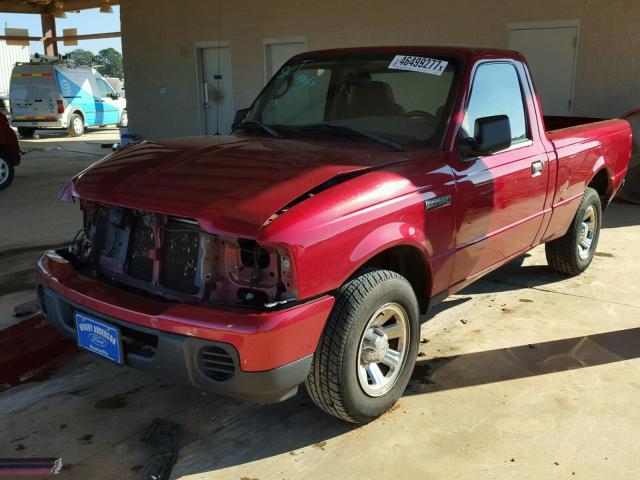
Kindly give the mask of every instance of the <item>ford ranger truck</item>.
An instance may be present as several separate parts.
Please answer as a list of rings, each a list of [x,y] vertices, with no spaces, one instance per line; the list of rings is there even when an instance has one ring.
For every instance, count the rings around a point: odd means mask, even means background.
[[[562,128],[548,132],[524,57],[514,51],[413,46],[316,51],[295,56],[276,73],[249,109],[237,112],[232,135],[143,141],[117,150],[72,179],[60,195],[79,203],[85,222],[67,249],[46,252],[37,263],[38,293],[43,313],[56,328],[77,340],[78,345],[110,361],[174,377],[202,389],[266,403],[290,398],[302,383],[319,409],[355,424],[370,421],[389,409],[405,391],[416,360],[420,335],[419,315],[482,276],[544,242],[550,269],[576,276],[590,266],[598,241],[603,211],[622,184],[631,152],[631,129],[626,121],[613,119],[584,125],[565,117]]]

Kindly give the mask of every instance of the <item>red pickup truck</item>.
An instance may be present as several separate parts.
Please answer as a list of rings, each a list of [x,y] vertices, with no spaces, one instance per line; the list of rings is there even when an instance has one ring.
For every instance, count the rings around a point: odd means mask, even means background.
[[[419,315],[478,278],[544,242],[550,268],[573,276],[589,266],[598,242],[602,212],[622,184],[630,157],[631,131],[626,121],[612,120],[573,126],[575,119],[546,119],[565,128],[548,132],[524,57],[513,51],[412,46],[318,51],[295,56],[274,76],[249,109],[238,112],[232,136],[145,141],[122,148],[76,176],[61,194],[79,201],[85,224],[67,250],[45,252],[37,264],[39,300],[48,320],[87,349],[116,362],[171,375],[203,389],[262,402],[288,399],[303,382],[315,404],[328,413],[357,424],[376,418],[392,406],[407,386],[417,355],[420,332]]]

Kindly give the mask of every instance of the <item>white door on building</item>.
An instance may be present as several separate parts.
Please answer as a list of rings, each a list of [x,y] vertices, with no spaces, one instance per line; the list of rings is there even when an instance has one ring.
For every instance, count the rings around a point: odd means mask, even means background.
[[[550,26],[545,28],[543,24],[533,28],[528,28],[524,25],[520,27],[509,27],[509,48],[523,53],[528,61],[545,115],[568,115],[572,114],[573,91],[578,33],[578,26]]]
[[[200,48],[200,71],[202,75],[200,87],[202,92],[201,97],[204,110],[205,132],[209,135],[228,135],[231,131],[231,126],[235,114],[233,96],[233,87],[231,71],[231,53],[229,45],[219,47]]]
[[[302,39],[265,39],[265,69],[266,81],[269,81],[274,74],[279,70],[282,65],[292,57],[307,50],[306,40]]]

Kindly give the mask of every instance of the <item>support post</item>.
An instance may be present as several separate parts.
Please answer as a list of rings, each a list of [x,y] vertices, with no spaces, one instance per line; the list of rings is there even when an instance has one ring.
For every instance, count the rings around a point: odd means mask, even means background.
[[[56,31],[55,18],[53,14],[41,14],[41,19],[43,36],[44,54],[50,56],[58,56],[58,48],[56,36]]]

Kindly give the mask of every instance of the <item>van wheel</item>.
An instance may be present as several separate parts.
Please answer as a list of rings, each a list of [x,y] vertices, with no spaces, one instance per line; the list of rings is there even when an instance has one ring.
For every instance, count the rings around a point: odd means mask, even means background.
[[[23,127],[18,127],[18,131],[19,135],[23,138],[32,138],[34,135],[36,129],[35,128]]]
[[[551,269],[569,275],[577,275],[585,271],[591,263],[596,250],[600,232],[602,212],[600,198],[596,190],[592,188],[587,188],[571,225],[564,236],[545,244],[547,261]]]
[[[0,156],[0,191],[6,188],[12,183],[14,176],[14,168],[12,164],[6,159]]]
[[[126,110],[123,110],[121,116],[119,123],[116,125],[120,128],[126,128],[128,125],[128,114]]]
[[[305,384],[310,397],[320,409],[343,420],[355,423],[366,423],[380,416],[395,404],[404,391],[410,379],[417,355],[419,336],[418,303],[412,287],[406,279],[397,273],[386,270],[371,270],[353,278],[340,288],[336,296],[336,301],[312,361],[311,370]]]
[[[67,128],[69,136],[73,137],[77,137],[83,135],[85,130],[84,121],[83,117],[80,114],[72,113],[69,120],[68,128]]]

